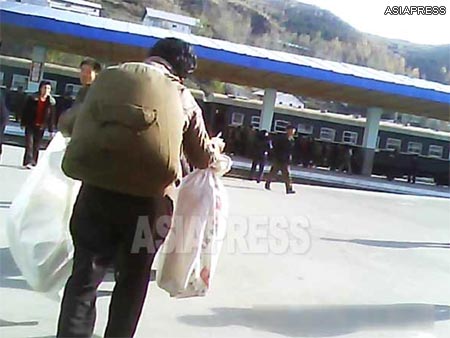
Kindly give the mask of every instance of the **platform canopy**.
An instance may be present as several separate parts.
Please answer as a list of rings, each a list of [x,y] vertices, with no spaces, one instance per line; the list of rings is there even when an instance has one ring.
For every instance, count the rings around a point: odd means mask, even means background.
[[[86,55],[113,62],[143,59],[149,49],[158,39],[169,36],[179,37],[193,44],[199,57],[199,66],[195,76],[204,79],[214,79],[226,82],[262,88],[273,88],[279,91],[300,95],[355,104],[367,107],[375,107],[450,121],[450,86],[364,67],[282,52],[270,50],[151,27],[138,24],[64,11],[47,7],[6,1],[0,1],[1,32],[3,40],[22,41],[75,54]]]

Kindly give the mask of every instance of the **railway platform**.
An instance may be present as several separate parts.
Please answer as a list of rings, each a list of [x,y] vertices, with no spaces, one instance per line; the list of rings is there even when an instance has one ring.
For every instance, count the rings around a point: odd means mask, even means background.
[[[292,166],[291,171],[291,177],[295,183],[341,188],[383,192],[422,196],[430,196],[446,198],[450,198],[450,188],[447,186],[436,186],[432,179],[418,177],[415,184],[407,183],[406,179],[398,178],[392,181],[388,181],[385,177],[373,175],[370,177],[359,175],[350,175],[346,173],[331,171],[327,168],[305,168],[298,166]],[[232,170],[227,176],[246,179],[249,178],[251,166],[251,160],[240,156],[232,156],[233,160],[233,165]],[[24,132],[17,123],[11,123],[6,128],[6,144],[22,147],[24,139]],[[50,134],[46,131],[44,135],[44,147],[50,139]],[[265,174],[270,170],[270,165],[265,166]]]
[[[224,180],[230,202],[227,233],[211,289],[204,298],[172,299],[152,281],[135,338],[226,338],[233,337],[248,338],[335,337],[358,338],[447,338],[450,331],[450,300],[448,292],[450,281],[450,267],[449,199],[335,188],[303,184],[294,184],[297,195],[286,195],[282,184],[273,184],[271,192],[255,182],[227,176]],[[18,168],[22,153],[21,147],[6,145],[0,166],[0,338],[54,338],[60,303],[31,290],[11,257],[6,231],[9,207],[31,171]],[[103,337],[114,281],[110,274],[101,285],[97,301],[97,319],[94,338]],[[270,225],[271,221],[287,223],[275,233]]]

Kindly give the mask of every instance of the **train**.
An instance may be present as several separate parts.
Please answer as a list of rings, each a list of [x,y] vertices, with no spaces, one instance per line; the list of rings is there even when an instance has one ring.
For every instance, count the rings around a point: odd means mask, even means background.
[[[28,85],[29,75],[31,64],[31,60],[22,58],[0,55],[0,87],[13,91],[15,91],[21,87],[26,91]],[[43,79],[49,81],[52,85],[52,95],[58,97],[62,95],[71,87],[75,96],[81,86],[79,76],[79,71],[77,68],[54,64],[47,63],[44,68]]]
[[[301,165],[310,165],[336,170],[341,166],[342,154],[351,149],[351,165],[355,174],[361,173],[362,167],[364,130],[366,121],[364,117],[313,109],[292,107],[278,104],[276,102],[270,134],[274,135],[284,132],[288,124],[296,127],[298,134],[298,151],[293,161]],[[429,177],[438,185],[449,185],[450,179],[450,133],[430,129],[404,125],[390,121],[381,120],[374,158],[373,174],[383,176],[390,180],[401,177]],[[259,129],[262,101],[260,100],[215,93],[206,94],[202,91],[193,89],[192,93],[203,110],[208,130],[212,134],[222,133],[230,145],[235,143],[234,138],[244,139],[250,149],[253,132]],[[0,55],[0,84],[14,91],[20,86],[27,87],[30,60]],[[70,87],[74,95],[80,87],[77,68],[63,66],[52,64],[45,64],[44,78],[52,83],[52,89],[57,101]],[[310,143],[309,164],[305,164],[305,155],[299,151],[301,144],[306,138]],[[238,155],[251,156],[245,151],[238,151]],[[236,151],[229,146],[228,152]]]
[[[449,185],[450,178],[449,167],[450,133],[417,127],[407,126],[390,121],[381,121],[374,158],[373,174],[387,177],[390,180],[403,177],[410,177],[414,182],[415,176],[432,178],[437,185]],[[366,120],[360,117],[304,108],[302,109],[279,105],[275,108],[270,134],[283,133],[288,125],[293,125],[297,130],[299,139],[312,139],[311,161],[314,166],[328,168],[332,170],[339,168],[344,154],[351,148],[353,173],[360,174],[362,170],[362,165],[364,149],[362,145]],[[221,132],[225,135],[229,134],[229,129],[258,129],[263,101],[235,97],[219,94],[212,94],[199,100],[203,103],[207,121],[213,133]],[[298,163],[302,162],[302,154],[297,154]]]

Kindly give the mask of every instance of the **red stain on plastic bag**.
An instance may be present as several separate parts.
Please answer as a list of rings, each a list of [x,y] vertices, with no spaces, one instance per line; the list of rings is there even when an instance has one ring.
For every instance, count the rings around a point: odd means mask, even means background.
[[[209,285],[210,271],[207,267],[205,267],[201,270],[200,275],[200,276],[205,284],[209,289]]]

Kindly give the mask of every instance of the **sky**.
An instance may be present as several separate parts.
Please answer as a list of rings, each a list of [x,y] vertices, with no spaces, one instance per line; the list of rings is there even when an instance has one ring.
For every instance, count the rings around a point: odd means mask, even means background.
[[[450,0],[298,0],[301,2],[315,5],[330,11],[358,30],[369,33],[389,38],[405,40],[416,43],[433,45],[442,44],[450,44]],[[446,6],[446,14],[437,16],[415,15],[384,15],[387,6],[415,6]]]

